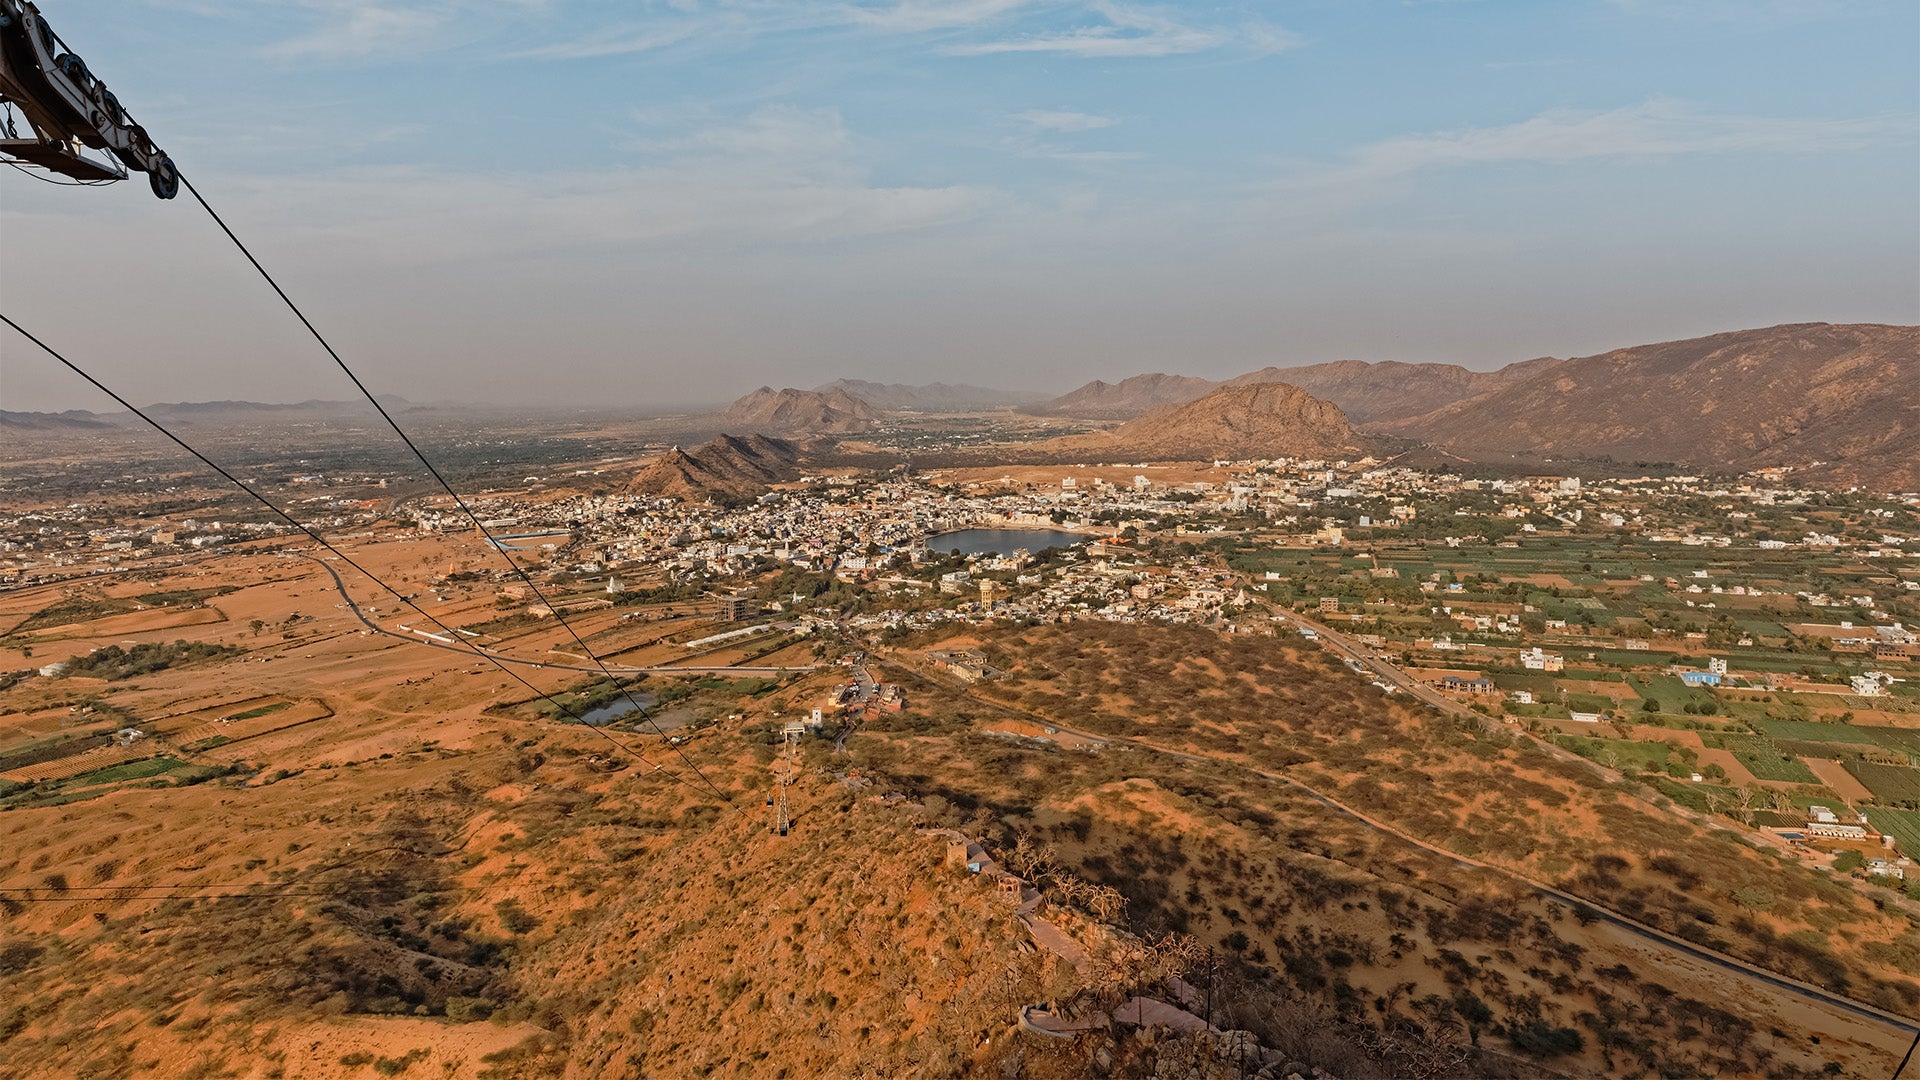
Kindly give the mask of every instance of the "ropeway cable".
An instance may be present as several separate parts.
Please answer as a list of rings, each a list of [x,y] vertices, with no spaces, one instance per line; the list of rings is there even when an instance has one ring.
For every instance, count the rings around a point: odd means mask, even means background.
[[[667,738],[665,731],[634,697],[630,688],[620,684],[618,680],[559,611],[553,607],[525,569],[497,542],[476,513],[456,491],[350,367],[186,176],[182,173],[180,181],[293,314],[420,462],[461,511],[469,518],[490,547],[496,550],[539,601],[554,611],[554,618],[570,635],[584,654],[610,680],[614,681],[630,704],[663,739]],[[717,797],[731,806],[731,800],[704,773],[682,748],[668,739],[669,747]]]
[[[0,312],[0,320],[61,364],[89,383],[259,503],[280,519],[300,531],[443,631],[452,640],[463,645],[470,644],[447,625],[342,551],[314,529],[299,521],[221,466],[6,315]],[[491,663],[501,671],[624,752],[678,783],[692,787],[690,782],[617,739],[600,727],[586,722],[580,715],[547,692],[534,685],[489,652],[472,644],[471,653]],[[720,794],[711,781],[702,775],[707,787]]]

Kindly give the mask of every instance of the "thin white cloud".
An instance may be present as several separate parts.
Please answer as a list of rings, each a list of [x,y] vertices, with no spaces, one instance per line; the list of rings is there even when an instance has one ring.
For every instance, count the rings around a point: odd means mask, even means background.
[[[1656,100],[1608,111],[1555,110],[1510,125],[1461,129],[1387,139],[1361,148],[1348,171],[1382,178],[1439,166],[1529,161],[1556,164],[1603,158],[1657,157],[1723,153],[1823,153],[1855,149],[1913,134],[1912,118],[1873,117],[1836,119],[1812,119],[1702,113],[1676,101]]]
[[[837,14],[848,23],[899,32],[920,32],[975,27],[998,21],[1023,9],[1036,6],[1037,0],[901,0],[896,3],[875,6],[857,4],[840,7]]]
[[[1675,101],[1658,99],[1612,110],[1553,110],[1510,124],[1403,135],[1358,146],[1339,159],[1290,163],[1253,188],[1260,203],[1278,218],[1297,223],[1331,220],[1384,199],[1407,195],[1410,179],[1438,170],[1514,165],[1561,166],[1604,161],[1656,161],[1716,155],[1801,155],[1834,154],[1881,145],[1915,141],[1920,119],[1914,115],[1847,118],[1790,118],[1704,112]]]
[[[1014,118],[1035,129],[1056,133],[1075,133],[1110,127],[1118,123],[1116,118],[1066,110],[1032,109],[1017,114]]]
[[[1878,7],[1889,7],[1890,3],[1856,0],[1611,0],[1611,6],[1632,15],[1658,18],[1663,20],[1748,25],[1780,25],[1845,17]]]
[[[705,32],[701,25],[690,22],[678,22],[659,26],[615,28],[601,31],[577,40],[556,43],[508,54],[510,59],[574,60],[598,58],[652,52],[683,43]]]
[[[506,170],[484,173],[409,166],[337,170],[318,175],[263,181],[248,196],[253,216],[304,236],[317,247],[346,251],[359,249],[392,264],[522,258],[555,251],[695,247],[709,251],[744,245],[759,249],[929,229],[977,216],[999,199],[990,189],[960,185],[935,187],[876,184],[856,153],[856,141],[835,111],[776,106],[724,123],[640,145],[645,163],[633,167],[579,172]]]
[[[963,43],[946,46],[942,51],[958,57],[1016,53],[1045,53],[1090,58],[1154,57],[1187,54],[1230,47],[1266,54],[1296,47],[1302,43],[1300,36],[1266,23],[1250,22],[1236,26],[1213,26],[1190,23],[1165,10],[1100,1],[1089,6],[1101,22],[1063,31],[1045,32],[985,42]]]
[[[700,39],[744,39],[775,34],[846,30],[898,37],[944,39],[938,50],[948,55],[977,56],[1005,53],[1040,53],[1089,57],[1143,57],[1175,55],[1230,48],[1264,55],[1300,45],[1299,36],[1256,19],[1235,24],[1194,22],[1177,9],[1151,7],[1106,0],[895,0],[885,3],[864,3],[857,0],[798,0],[770,4],[762,0],[711,0],[707,3],[673,5],[673,13],[659,21],[635,20],[510,54],[514,58],[587,59],[650,51]],[[341,0],[353,3],[390,3],[396,0]],[[1019,26],[1049,26],[1015,35]],[[982,35],[995,35],[987,40],[967,40]]]
[[[312,11],[320,24],[306,33],[269,45],[266,54],[283,59],[351,60],[394,56],[435,50],[475,37],[499,16],[517,17],[545,8],[549,0],[295,0],[295,6]]]

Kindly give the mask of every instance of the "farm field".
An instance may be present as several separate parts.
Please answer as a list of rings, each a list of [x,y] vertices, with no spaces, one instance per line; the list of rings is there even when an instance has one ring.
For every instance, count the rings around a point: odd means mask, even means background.
[[[1895,838],[1900,852],[1910,856],[1920,854],[1920,811],[1881,807],[1868,807],[1865,812],[1871,825],[1880,831]]]
[[[1845,766],[1882,804],[1920,806],[1920,769],[1876,764],[1864,761],[1848,761]]]

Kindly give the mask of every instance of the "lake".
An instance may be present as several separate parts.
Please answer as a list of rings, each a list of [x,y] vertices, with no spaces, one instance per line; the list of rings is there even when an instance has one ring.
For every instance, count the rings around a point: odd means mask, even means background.
[[[1007,555],[1018,549],[1036,552],[1049,547],[1066,547],[1083,544],[1096,538],[1085,534],[1052,529],[968,529],[938,535],[927,540],[927,547],[932,551],[978,554],[994,553]]]
[[[640,708],[650,707],[656,699],[653,695],[635,691],[631,691],[611,701],[581,715],[581,720],[589,726],[604,726]]]

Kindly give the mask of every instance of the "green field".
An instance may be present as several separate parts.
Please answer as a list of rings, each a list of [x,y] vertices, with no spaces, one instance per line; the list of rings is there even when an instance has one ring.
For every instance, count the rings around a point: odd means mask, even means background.
[[[150,777],[186,766],[187,762],[172,757],[157,757],[113,766],[71,778],[62,784],[67,787],[80,787]]]
[[[1703,689],[1687,687],[1678,677],[1666,675],[1633,675],[1628,678],[1629,684],[1641,698],[1659,701],[1662,711],[1679,713],[1687,703],[1699,706],[1715,700],[1711,693]]]
[[[1659,770],[1665,769],[1672,749],[1666,742],[1645,742],[1569,735],[1560,735],[1553,738],[1554,743],[1581,755],[1606,764],[1610,758],[1620,766],[1632,764]]]
[[[1878,830],[1895,838],[1900,854],[1910,857],[1920,855],[1920,812],[1881,807],[1872,807],[1865,810],[1870,823]]]
[[[1702,742],[1709,747],[1727,750],[1758,779],[1810,784],[1818,783],[1818,779],[1806,765],[1784,748],[1761,736],[1726,733],[1703,733]]]
[[[289,708],[293,705],[289,700],[265,705],[240,713],[225,718],[231,721],[238,721],[256,718]]]
[[[1756,720],[1753,725],[1763,734],[1774,739],[1789,739],[1813,742],[1855,743],[1873,744],[1877,741],[1866,732],[1849,724],[1785,720]]]
[[[1845,763],[1845,768],[1873,793],[1878,802],[1891,805],[1906,804],[1920,808],[1920,769],[1875,764],[1863,761],[1853,760]]]
[[[1809,784],[1819,783],[1818,779],[1804,763],[1793,757],[1784,756],[1770,748],[1760,752],[1734,752],[1735,758],[1759,779]]]
[[[1880,727],[1859,727],[1858,730],[1867,735],[1878,745],[1920,758],[1920,730],[1900,728]]]

